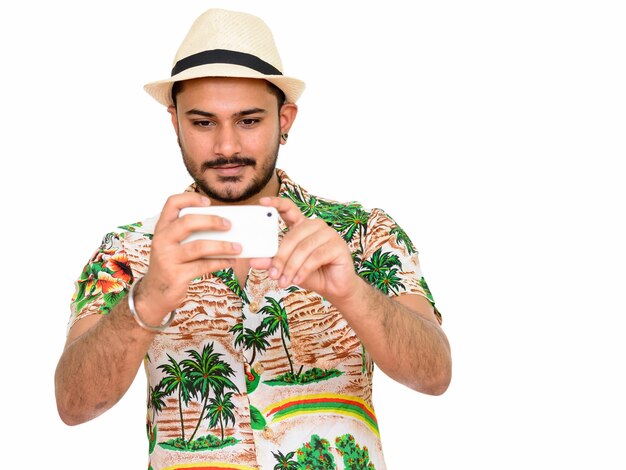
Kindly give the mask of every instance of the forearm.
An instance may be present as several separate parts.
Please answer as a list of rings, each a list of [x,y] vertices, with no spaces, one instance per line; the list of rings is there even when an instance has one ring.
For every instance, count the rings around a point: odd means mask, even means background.
[[[436,321],[429,319],[403,304],[386,296],[359,278],[350,297],[333,302],[355,331],[372,357],[377,366],[393,379],[415,390],[425,393],[435,395],[443,393],[449,385],[451,374],[451,357],[449,344],[446,336]]]
[[[130,386],[154,337],[153,333],[139,327],[130,314],[127,303],[124,298],[110,313],[99,320],[79,337],[68,343],[58,363],[55,375],[55,387],[58,411],[63,421],[71,425],[79,424],[97,417],[117,403]]]

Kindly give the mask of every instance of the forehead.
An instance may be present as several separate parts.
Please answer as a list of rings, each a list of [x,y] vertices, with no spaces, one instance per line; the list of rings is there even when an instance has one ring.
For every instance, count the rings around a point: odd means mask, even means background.
[[[259,79],[220,77],[208,77],[183,81],[177,96],[177,102],[179,106],[190,107],[202,107],[207,106],[231,109],[241,107],[260,107],[265,109],[276,102],[276,98],[270,90],[269,84],[265,80]]]

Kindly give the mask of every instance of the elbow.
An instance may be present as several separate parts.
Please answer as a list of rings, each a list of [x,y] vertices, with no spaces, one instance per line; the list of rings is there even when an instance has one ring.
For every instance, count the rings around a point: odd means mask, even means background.
[[[86,422],[92,419],[94,417],[88,415],[83,408],[79,405],[79,401],[72,397],[65,395],[57,390],[56,397],[57,412],[62,422],[69,426],[75,426]]]
[[[432,364],[431,372],[428,376],[423,393],[434,396],[440,396],[446,392],[451,382],[452,374],[452,356],[449,344],[446,339],[445,348],[439,356],[437,361]]]
[[[451,380],[451,373],[442,373],[435,376],[431,377],[427,380],[423,381],[419,384],[411,388],[419,392],[429,395],[434,396],[438,396],[442,395],[446,392],[449,387]]]
[[[57,409],[59,416],[63,423],[69,426],[75,426],[81,424],[85,422],[75,418],[72,414],[67,412],[63,409],[57,405]]]
[[[69,426],[75,426],[83,423],[89,420],[91,418],[85,417],[81,405],[82,400],[74,394],[69,391],[64,385],[60,377],[58,368],[55,375],[55,395],[57,411],[60,418],[63,423]]]
[[[451,382],[452,374],[452,366],[450,357],[448,356],[442,363],[432,369],[430,373],[415,382],[411,388],[417,391],[428,395],[437,396],[443,395],[447,390]]]
[[[67,405],[67,400],[64,400],[57,391],[56,395],[56,399],[57,411],[60,418],[63,423],[69,426],[74,426],[82,423],[81,422],[72,411],[70,406]]]
[[[448,377],[443,377],[438,380],[435,380],[428,384],[422,391],[423,393],[434,396],[438,396],[442,395],[446,392],[449,387],[451,380],[451,376],[446,376]]]
[[[76,426],[88,420],[85,419],[81,419],[80,414],[75,405],[75,400],[71,399],[67,394],[60,391],[58,385],[55,390],[56,396],[56,403],[58,415],[63,423],[69,426]]]

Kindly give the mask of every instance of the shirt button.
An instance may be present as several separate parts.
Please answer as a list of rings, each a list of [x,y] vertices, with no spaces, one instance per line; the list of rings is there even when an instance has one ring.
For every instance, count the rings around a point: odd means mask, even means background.
[[[258,302],[254,301],[251,301],[249,305],[249,309],[251,313],[257,313],[259,310],[259,306]]]

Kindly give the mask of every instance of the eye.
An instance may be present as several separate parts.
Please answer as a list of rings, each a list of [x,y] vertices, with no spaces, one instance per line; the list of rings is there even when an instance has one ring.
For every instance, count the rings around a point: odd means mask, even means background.
[[[239,121],[242,126],[245,127],[252,127],[259,122],[260,122],[260,119],[256,118],[246,118]]]
[[[194,122],[193,120],[193,125],[198,127],[205,128],[210,127],[214,125],[212,121],[208,120],[195,120]]]

